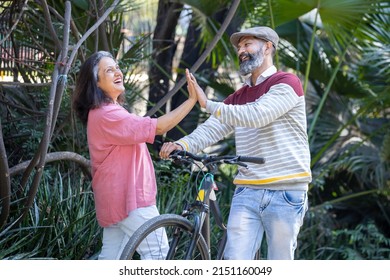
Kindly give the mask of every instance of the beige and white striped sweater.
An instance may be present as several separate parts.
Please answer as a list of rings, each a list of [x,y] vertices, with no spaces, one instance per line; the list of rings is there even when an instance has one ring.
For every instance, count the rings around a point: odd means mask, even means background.
[[[177,141],[185,150],[196,153],[219,141],[232,132],[235,133],[236,155],[265,157],[266,164],[248,164],[248,169],[240,168],[234,180],[236,185],[247,185],[251,187],[283,190],[306,190],[311,180],[310,161],[310,153],[308,144],[305,105],[305,100],[301,84],[298,77],[293,74],[279,71],[268,77],[258,85],[251,87],[246,85],[221,102],[208,101],[206,111],[211,114],[210,118],[205,122],[197,127],[191,134]]]

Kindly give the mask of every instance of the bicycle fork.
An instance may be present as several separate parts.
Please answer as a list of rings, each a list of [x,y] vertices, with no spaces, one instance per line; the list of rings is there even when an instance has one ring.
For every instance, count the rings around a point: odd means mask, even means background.
[[[193,215],[194,220],[193,222],[194,226],[193,235],[186,254],[186,259],[192,259],[192,255],[199,238],[200,233],[204,238],[209,249],[210,247],[210,238],[209,203],[209,197],[211,192],[213,188],[213,177],[211,174],[207,174],[203,180],[200,187],[195,204],[190,207],[194,209],[199,212],[199,215]]]
[[[210,201],[210,195],[213,190],[214,184],[214,179],[212,174],[206,174],[203,181],[202,182],[201,187],[198,194],[197,199],[200,202],[202,202],[203,208],[201,212],[201,231],[204,238],[209,249],[210,247],[210,217],[209,213]]]

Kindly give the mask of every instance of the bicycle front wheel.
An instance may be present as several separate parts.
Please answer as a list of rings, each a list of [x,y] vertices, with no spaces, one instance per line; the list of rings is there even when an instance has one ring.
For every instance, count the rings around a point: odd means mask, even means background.
[[[173,214],[162,214],[164,215],[157,216],[144,223],[141,227],[136,230],[127,243],[121,255],[120,259],[125,260],[132,260],[141,259],[140,255],[140,244],[142,244],[143,251],[142,254],[150,256],[153,259],[163,259],[174,260],[185,259],[190,243],[193,238],[194,226],[189,220],[179,215]],[[191,259],[198,260],[206,260],[210,259],[208,247],[202,235],[200,235],[196,243]],[[162,248],[156,248],[156,246],[149,246],[148,241],[149,238],[154,240],[161,237],[161,231],[165,229],[169,244],[169,250]],[[153,250],[153,252],[145,252],[145,250]],[[160,242],[161,245],[164,242]]]

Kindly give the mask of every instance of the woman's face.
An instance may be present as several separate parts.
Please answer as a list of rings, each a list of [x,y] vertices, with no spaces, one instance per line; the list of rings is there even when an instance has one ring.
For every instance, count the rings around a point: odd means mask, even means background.
[[[98,64],[98,80],[97,84],[100,89],[110,98],[114,101],[116,101],[119,95],[125,91],[123,83],[123,75],[116,61],[109,57],[103,57]]]

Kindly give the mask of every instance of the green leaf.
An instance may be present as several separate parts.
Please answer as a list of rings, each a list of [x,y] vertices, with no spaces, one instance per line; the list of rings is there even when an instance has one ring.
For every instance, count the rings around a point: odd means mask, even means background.
[[[88,10],[89,8],[89,1],[85,0],[71,0],[72,3],[76,6],[83,10]]]

